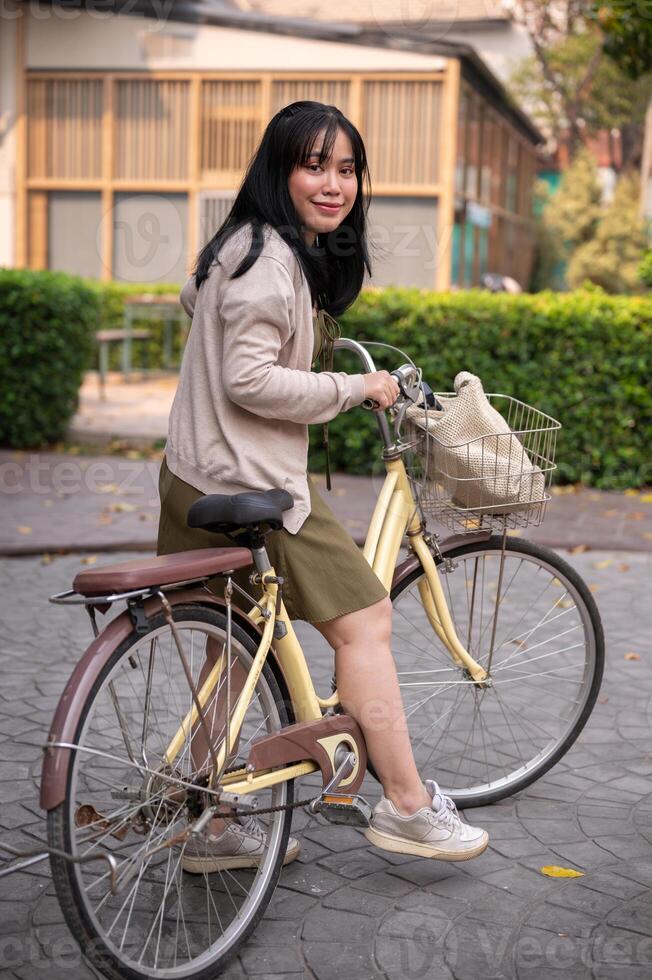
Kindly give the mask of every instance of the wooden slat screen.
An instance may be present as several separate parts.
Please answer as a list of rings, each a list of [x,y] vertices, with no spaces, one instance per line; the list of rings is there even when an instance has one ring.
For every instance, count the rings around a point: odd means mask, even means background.
[[[261,134],[260,104],[261,94],[261,85],[259,81],[211,81],[202,82],[201,97],[201,122],[200,171],[203,178],[209,176],[228,183],[239,182]]]
[[[301,100],[310,100],[336,106],[346,115],[349,110],[349,101],[350,83],[345,80],[316,80],[302,79],[296,80],[282,79],[273,81],[271,105],[272,114],[290,103]]]
[[[394,183],[403,185],[436,184],[439,176],[439,131],[442,84],[437,81],[365,81],[363,88],[363,116],[362,131],[371,168],[372,180],[378,183]]]
[[[189,82],[181,80],[128,80],[117,80],[115,112],[115,174],[118,179],[174,180],[186,178],[188,166]]]
[[[28,133],[27,140],[28,176],[35,178],[90,179],[100,177],[101,168],[102,81],[85,79],[33,79],[28,82],[27,93]]]

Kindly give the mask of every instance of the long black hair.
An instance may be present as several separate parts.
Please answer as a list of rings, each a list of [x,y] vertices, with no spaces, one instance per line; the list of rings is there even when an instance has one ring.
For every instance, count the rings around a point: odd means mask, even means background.
[[[297,101],[283,108],[268,123],[257,150],[251,160],[228,216],[213,237],[199,252],[194,272],[197,289],[208,275],[222,245],[236,230],[249,223],[252,227],[251,248],[231,277],[236,279],[250,269],[261,253],[264,243],[263,225],[270,224],[294,251],[309,285],[313,302],[334,316],[339,315],[354,302],[362,286],[365,270],[372,274],[366,236],[366,217],[371,195],[371,185],[363,140],[357,129],[336,106],[310,101]],[[353,207],[335,231],[318,235],[314,246],[308,246],[303,237],[300,220],[289,193],[288,179],[293,170],[306,162],[320,133],[324,133],[319,160],[320,165],[330,158],[340,128],[349,138],[353,148],[357,193]]]

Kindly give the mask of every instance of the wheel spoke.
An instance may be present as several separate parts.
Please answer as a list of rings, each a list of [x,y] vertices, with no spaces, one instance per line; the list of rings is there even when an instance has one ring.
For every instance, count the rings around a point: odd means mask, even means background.
[[[596,670],[601,672],[596,635],[597,614],[590,611],[581,595],[576,575],[552,553],[516,540],[506,541],[500,601],[500,619],[495,638],[490,681],[484,686],[473,681],[467,671],[451,661],[450,655],[432,629],[418,594],[419,568],[393,597],[395,614],[393,649],[417,766],[433,766],[458,802],[491,800],[509,794],[511,786],[523,785],[548,767],[553,756],[577,734],[579,719],[585,720],[589,693]],[[461,557],[449,551],[452,563],[442,576],[448,607],[458,635],[479,663],[487,666],[489,637],[494,631],[501,538],[470,550],[460,547]]]
[[[200,759],[193,760],[194,729],[186,733],[173,763],[166,761],[167,748],[192,704],[192,694],[167,623],[135,639],[124,651],[115,653],[113,665],[93,695],[75,743],[70,793],[65,805],[65,822],[74,852],[87,856],[107,851],[116,860],[117,893],[111,891],[112,872],[96,864],[64,865],[59,881],[77,880],[70,904],[82,907],[99,940],[98,956],[103,947],[120,969],[142,978],[177,976],[190,979],[210,964],[216,969],[256,913],[269,900],[275,883],[277,856],[290,811],[273,812],[264,831],[268,836],[259,862],[248,870],[220,866],[213,872],[199,866],[197,875],[182,870],[191,845],[194,862],[212,845],[185,834],[211,798],[197,781]],[[237,755],[245,761],[255,740],[287,723],[286,708],[268,667],[263,668],[243,721]],[[177,622],[193,683],[197,688],[207,655],[223,649],[225,637],[223,615],[203,609],[200,618]],[[225,733],[224,695],[226,675],[224,671],[203,709],[215,747],[220,745]],[[287,800],[291,784],[278,784],[258,793],[259,807],[277,806]],[[239,663],[246,673],[255,653],[255,644],[244,645],[232,638],[232,678]],[[77,827],[76,815],[82,805],[91,808],[92,822]],[[218,835],[229,825],[222,820],[212,832]]]

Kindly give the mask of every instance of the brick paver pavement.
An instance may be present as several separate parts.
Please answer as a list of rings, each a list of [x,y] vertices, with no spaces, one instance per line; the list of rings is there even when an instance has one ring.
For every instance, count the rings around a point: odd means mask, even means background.
[[[437,980],[562,980],[642,980],[652,975],[652,609],[649,599],[652,559],[649,554],[590,552],[569,557],[594,588],[607,629],[607,668],[599,704],[575,748],[547,775],[525,791],[493,807],[470,811],[468,816],[490,830],[491,847],[483,856],[465,864],[445,864],[389,854],[369,847],[360,832],[297,813],[294,826],[304,842],[299,860],[284,870],[281,883],[261,925],[223,978],[353,980],[433,978]],[[81,559],[68,555],[43,565],[37,557],[0,560],[2,607],[0,715],[0,838],[16,845],[43,838],[44,820],[37,803],[41,748],[61,689],[90,635],[87,619],[82,612],[46,604],[46,596],[68,587]],[[0,881],[0,976],[22,980],[82,980],[93,975],[81,961],[55,899],[46,863]],[[331,670],[330,653],[316,631],[300,623],[300,635],[324,689]],[[585,871],[585,877],[567,880],[546,879],[537,869],[546,864],[568,865]],[[377,797],[377,787],[368,779],[362,791],[372,803]],[[641,659],[624,659],[627,652],[636,652]]]

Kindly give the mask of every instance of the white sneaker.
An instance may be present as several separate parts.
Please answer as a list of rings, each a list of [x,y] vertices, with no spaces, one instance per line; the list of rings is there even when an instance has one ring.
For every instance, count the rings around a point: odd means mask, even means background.
[[[190,837],[185,847],[182,859],[182,866],[185,871],[194,874],[211,873],[226,869],[247,868],[254,868],[258,866],[264,854],[267,837],[266,830],[255,816],[250,815],[229,821],[222,833],[218,835],[207,834],[197,837]],[[298,856],[300,849],[300,843],[295,837],[289,837],[283,864],[288,864]]]
[[[431,807],[423,807],[407,817],[400,814],[392,802],[383,796],[374,809],[370,825],[364,832],[367,839],[379,848],[395,852],[449,861],[461,861],[470,859],[482,853],[488,845],[489,839],[487,832],[463,822],[452,799],[440,793],[438,783],[426,779],[425,787],[432,800]]]

